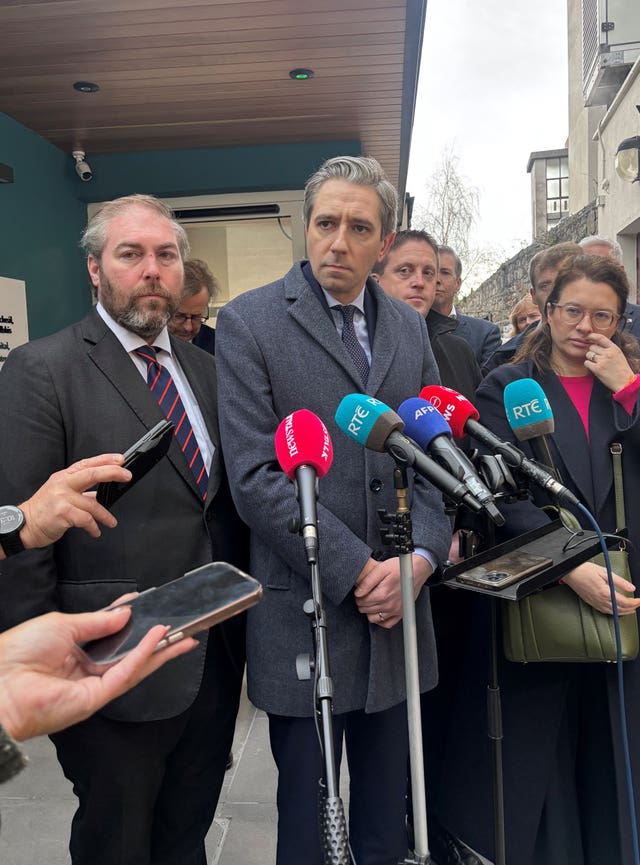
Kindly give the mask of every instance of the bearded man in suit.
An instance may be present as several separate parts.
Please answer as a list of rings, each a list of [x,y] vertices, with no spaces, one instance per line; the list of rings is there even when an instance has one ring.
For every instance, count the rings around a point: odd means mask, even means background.
[[[222,463],[217,422],[215,360],[204,352],[167,334],[166,324],[180,301],[188,243],[184,231],[164,204],[151,196],[132,195],[106,204],[91,220],[83,236],[89,274],[99,303],[83,320],[59,333],[12,350],[0,375],[0,410],[4,419],[0,432],[0,501],[22,501],[52,473],[71,462],[101,451],[123,451],[167,415],[177,426],[167,456],[114,505],[119,526],[97,540],[74,528],[47,550],[30,550],[3,562],[0,576],[2,627],[51,610],[78,612],[102,608],[123,593],[162,584],[214,559],[232,560],[242,546],[242,527],[233,508]],[[69,844],[74,865],[206,865],[204,839],[213,817],[232,739],[243,667],[242,623],[234,620],[203,633],[200,647],[159,671],[128,694],[109,704],[102,713],[53,737],[61,764],[79,799]]]

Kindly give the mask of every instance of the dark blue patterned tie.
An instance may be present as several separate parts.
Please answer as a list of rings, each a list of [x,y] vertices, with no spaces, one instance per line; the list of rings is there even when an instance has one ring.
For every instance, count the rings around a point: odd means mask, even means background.
[[[339,305],[334,308],[339,310],[343,317],[342,341],[353,360],[365,387],[366,387],[370,368],[368,359],[365,351],[358,339],[353,324],[356,307],[352,305]]]
[[[207,500],[208,476],[197,441],[187,414],[171,374],[157,359],[156,347],[145,346],[135,350],[136,354],[145,360],[147,364],[147,383],[168,420],[172,421],[175,427],[174,434],[193,474],[203,500]]]

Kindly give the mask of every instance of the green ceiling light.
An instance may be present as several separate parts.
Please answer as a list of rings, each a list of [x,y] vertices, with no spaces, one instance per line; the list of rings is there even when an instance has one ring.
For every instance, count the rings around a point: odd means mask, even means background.
[[[634,136],[623,140],[618,146],[615,155],[615,168],[618,175],[624,180],[631,182],[636,182],[640,181],[640,136]]]
[[[292,69],[289,73],[289,77],[295,80],[308,80],[314,77],[314,71],[310,69],[306,68],[298,68]]]

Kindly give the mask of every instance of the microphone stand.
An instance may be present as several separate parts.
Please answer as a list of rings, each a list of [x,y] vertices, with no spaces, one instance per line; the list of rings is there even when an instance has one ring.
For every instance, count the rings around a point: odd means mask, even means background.
[[[326,617],[322,599],[321,581],[318,560],[318,548],[317,541],[310,543],[305,537],[305,546],[311,577],[312,597],[303,604],[303,611],[310,621],[314,648],[314,660],[305,654],[298,655],[296,661],[297,675],[300,680],[308,680],[314,673],[314,709],[323,760],[323,775],[319,782],[319,827],[325,865],[349,865],[351,860],[348,835],[343,802],[340,796],[335,754],[335,747],[332,718],[333,710],[333,682],[330,672]],[[300,521],[294,518],[289,525],[290,531],[295,534],[300,532]]]
[[[393,543],[394,551],[399,556],[403,618],[402,622],[404,645],[409,753],[414,829],[414,851],[398,865],[436,865],[430,854],[428,843],[426,799],[423,755],[421,710],[420,697],[412,554],[414,550],[410,510],[407,505],[407,472],[404,466],[394,468],[394,486],[396,490],[398,505],[395,515],[388,515],[385,510],[378,511],[381,522],[392,527],[390,531],[384,533],[385,540]]]

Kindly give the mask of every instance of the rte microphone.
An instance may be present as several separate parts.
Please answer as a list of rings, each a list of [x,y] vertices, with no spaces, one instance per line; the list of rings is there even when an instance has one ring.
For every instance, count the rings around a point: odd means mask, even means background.
[[[460,438],[467,434],[479,441],[491,450],[502,455],[508,466],[519,469],[535,483],[557,499],[562,504],[577,506],[581,504],[572,492],[560,483],[548,472],[532,460],[528,459],[517,447],[500,439],[488,429],[476,421],[480,416],[476,408],[461,394],[443,386],[431,385],[422,389],[421,397],[429,400],[443,415],[449,424],[455,438]]]
[[[561,479],[555,467],[546,435],[554,433],[554,423],[553,414],[547,398],[539,383],[530,378],[510,382],[504,389],[503,398],[506,415],[511,428],[519,442],[529,440],[536,460],[542,464],[559,480]]]
[[[413,440],[438,463],[466,486],[467,490],[480,502],[488,515],[496,525],[501,526],[506,522],[495,504],[493,494],[482,481],[468,457],[452,442],[452,431],[444,418],[429,401],[419,398],[411,398],[404,401],[398,409],[398,414],[404,422],[406,435]]]
[[[481,511],[482,505],[468,491],[464,484],[450,474],[422,452],[417,444],[402,434],[404,424],[401,418],[385,404],[375,398],[361,394],[349,394],[343,398],[336,412],[335,419],[338,426],[345,434],[368,449],[378,452],[387,452],[394,458],[397,464],[405,468],[411,467],[454,501],[464,504],[475,512]]]
[[[278,427],[275,436],[275,447],[277,460],[288,478],[295,481],[296,495],[299,503],[302,535],[308,562],[314,564],[317,560],[318,543],[317,522],[317,479],[323,477],[331,466],[333,455],[332,443],[328,431],[319,417],[309,410],[300,409],[285,417]]]

